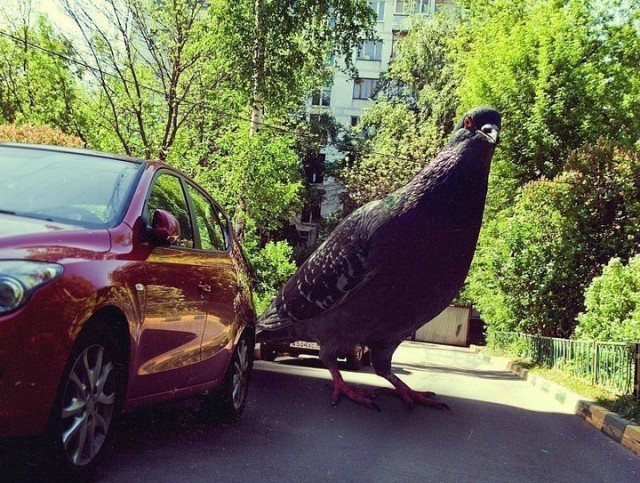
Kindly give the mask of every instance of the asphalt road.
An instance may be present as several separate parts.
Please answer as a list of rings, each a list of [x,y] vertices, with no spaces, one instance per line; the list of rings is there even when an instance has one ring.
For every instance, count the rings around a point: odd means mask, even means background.
[[[394,366],[399,376],[416,389],[435,391],[452,409],[451,413],[418,406],[407,411],[400,400],[384,394],[378,397],[381,413],[344,400],[335,409],[330,404],[329,374],[316,359],[280,359],[274,363],[257,361],[248,405],[241,422],[228,426],[203,422],[196,401],[127,415],[114,449],[97,474],[99,482],[236,482],[466,482],[640,482],[640,458],[570,414],[565,414],[555,401],[507,372],[485,362],[467,350],[427,344],[406,343],[395,353]],[[359,372],[344,372],[346,380],[364,387],[381,387],[387,383],[366,368]]]
[[[97,480],[105,482],[192,481],[292,482],[296,481],[377,482],[409,481],[600,482],[640,482],[640,458],[593,429],[576,416],[562,413],[560,405],[516,377],[485,362],[465,349],[406,342],[396,354],[394,365],[400,377],[416,389],[433,390],[452,408],[451,413],[418,406],[408,412],[397,398],[379,395],[380,413],[344,400],[334,409],[330,403],[329,375],[316,359],[281,359],[274,363],[257,361],[251,388],[249,404],[242,420],[231,427],[202,423],[195,405],[185,405],[128,416],[114,452],[101,468]],[[387,384],[367,368],[360,372],[345,372],[345,380],[364,386],[377,387]]]

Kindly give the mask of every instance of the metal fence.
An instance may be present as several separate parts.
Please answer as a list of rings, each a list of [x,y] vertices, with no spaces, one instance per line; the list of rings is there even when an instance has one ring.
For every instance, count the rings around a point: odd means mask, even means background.
[[[634,394],[637,400],[640,400],[640,344],[619,343],[575,340],[536,336],[512,332],[494,332],[489,334],[488,341],[491,346],[502,348],[520,357],[529,359],[536,363],[551,367],[556,367],[577,376],[589,379],[592,384],[601,386],[625,394]]]

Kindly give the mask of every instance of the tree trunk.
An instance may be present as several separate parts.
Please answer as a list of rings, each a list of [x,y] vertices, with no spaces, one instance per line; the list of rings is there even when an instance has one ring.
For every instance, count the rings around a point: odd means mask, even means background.
[[[264,79],[265,55],[265,42],[263,24],[263,16],[264,0],[255,0],[255,30],[254,53],[252,107],[251,120],[249,130],[250,136],[256,135],[262,126],[263,113]],[[240,241],[243,242],[245,234],[248,214],[248,201],[247,197],[249,194],[245,192],[241,195],[239,200],[235,218],[235,225],[236,233]]]
[[[250,134],[255,135],[261,127],[263,114],[264,73],[265,61],[265,44],[263,24],[263,16],[264,0],[255,0],[255,29],[254,54],[253,88],[252,103],[252,110],[250,128]]]

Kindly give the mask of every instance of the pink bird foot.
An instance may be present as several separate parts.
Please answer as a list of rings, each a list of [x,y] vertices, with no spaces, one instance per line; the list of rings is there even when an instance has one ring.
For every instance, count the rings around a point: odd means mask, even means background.
[[[372,391],[362,390],[358,390],[348,385],[343,379],[336,365],[329,368],[334,382],[332,397],[332,404],[335,408],[342,394],[344,395],[349,399],[364,406],[375,409],[379,412],[380,410],[379,406],[374,401],[376,394]]]
[[[450,407],[446,404],[435,400],[436,394],[430,391],[416,391],[412,389],[393,374],[390,374],[384,377],[391,382],[395,387],[395,389],[385,388],[378,389],[377,392],[395,395],[404,401],[405,405],[412,407],[416,404],[420,404],[426,406],[451,411]]]

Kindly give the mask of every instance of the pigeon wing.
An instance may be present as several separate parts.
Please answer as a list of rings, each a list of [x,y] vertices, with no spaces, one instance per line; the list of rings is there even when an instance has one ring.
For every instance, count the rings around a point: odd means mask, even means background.
[[[342,304],[376,275],[376,268],[371,256],[373,237],[380,225],[380,202],[376,201],[362,207],[347,218],[334,230],[330,236],[311,256],[286,283],[258,323],[259,327],[268,330],[275,330],[291,324],[316,317]]]

